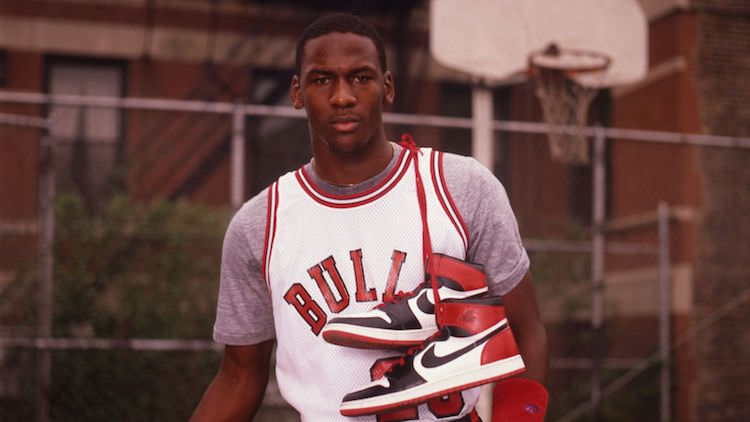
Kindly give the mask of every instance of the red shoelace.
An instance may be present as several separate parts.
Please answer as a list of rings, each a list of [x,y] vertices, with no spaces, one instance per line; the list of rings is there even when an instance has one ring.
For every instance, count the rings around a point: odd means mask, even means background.
[[[425,267],[425,271],[429,274],[432,286],[434,303],[437,305],[440,301],[438,290],[437,281],[433,271],[431,258],[432,252],[431,241],[428,226],[426,199],[423,183],[419,169],[418,159],[422,152],[416,144],[413,138],[407,134],[403,134],[399,144],[403,147],[409,150],[412,155],[414,167],[416,183],[416,187],[422,223],[423,239],[423,263]],[[442,320],[436,306],[435,316],[438,329],[442,327]]]

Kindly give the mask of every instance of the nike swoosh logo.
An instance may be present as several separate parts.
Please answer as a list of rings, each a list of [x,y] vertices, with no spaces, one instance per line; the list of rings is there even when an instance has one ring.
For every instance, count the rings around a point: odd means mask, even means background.
[[[433,292],[424,290],[417,300],[417,306],[423,313],[428,314],[433,314],[435,313],[434,309],[434,305],[430,302],[427,296],[429,294],[433,294]]]
[[[444,356],[438,356],[434,354],[435,344],[432,344],[424,353],[421,359],[421,364],[426,368],[435,368],[446,364],[456,359],[488,341],[490,338],[504,330],[507,326],[507,321],[481,338],[455,351]]]

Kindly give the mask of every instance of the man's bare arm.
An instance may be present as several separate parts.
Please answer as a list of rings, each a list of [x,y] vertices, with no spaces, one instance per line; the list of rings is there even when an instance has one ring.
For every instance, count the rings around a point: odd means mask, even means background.
[[[270,360],[273,345],[274,341],[270,340],[259,344],[246,346],[226,346],[221,366],[216,376],[207,389],[192,417],[190,422],[221,421],[249,421],[254,416],[261,404],[268,381]]]
[[[503,297],[506,314],[521,354],[524,360],[527,370],[523,376],[535,380],[544,385],[546,384],[548,371],[548,350],[546,332],[541,318],[531,275],[527,272],[521,282],[511,291]]]

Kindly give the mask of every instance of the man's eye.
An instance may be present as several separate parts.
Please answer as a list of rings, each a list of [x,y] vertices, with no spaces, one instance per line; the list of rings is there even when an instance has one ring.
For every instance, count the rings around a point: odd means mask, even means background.
[[[355,75],[354,80],[359,83],[363,83],[372,80],[372,77],[365,75]]]
[[[329,78],[325,77],[319,77],[321,78],[317,78],[313,79],[313,83],[317,85],[322,85],[326,84],[329,80]]]

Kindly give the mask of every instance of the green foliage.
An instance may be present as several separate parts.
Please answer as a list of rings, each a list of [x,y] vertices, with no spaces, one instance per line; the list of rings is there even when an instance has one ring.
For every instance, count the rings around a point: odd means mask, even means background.
[[[220,355],[214,352],[153,352],[117,350],[91,351],[57,351],[53,353],[54,374],[51,388],[50,419],[56,421],[183,421],[188,420],[200,397],[218,368]]]
[[[97,214],[89,213],[77,196],[66,195],[58,198],[56,206],[55,279],[55,315],[54,336],[89,336],[111,338],[189,338],[209,339],[214,318],[222,239],[229,216],[227,209],[219,211],[200,208],[183,201],[143,203],[133,202],[125,196],[116,196]],[[51,411],[55,420],[185,420],[216,370],[219,356],[213,353],[108,351],[55,352],[52,366],[57,369],[53,378]]]
[[[62,194],[56,198],[55,212],[53,337],[210,339],[215,312],[223,235],[230,216],[230,210],[203,208],[183,201],[142,203],[121,195],[114,196],[95,212],[89,210],[78,195]],[[52,378],[49,394],[51,420],[99,421],[104,420],[143,421],[186,421],[218,367],[220,354],[213,352],[151,352],[120,350],[63,350],[52,352]],[[3,322],[33,327],[34,319],[20,321],[15,315],[35,315],[37,276],[36,271],[23,271],[20,279],[0,295],[0,309]],[[25,379],[34,380],[34,360],[23,358],[34,354],[15,348],[0,364],[14,366],[13,362],[24,362]],[[33,415],[33,384],[25,385],[23,402],[13,404],[15,415]]]
[[[89,335],[112,338],[152,337],[159,338],[207,338],[214,316],[222,237],[229,217],[228,212],[204,209],[184,202],[133,203],[126,196],[115,196],[100,213],[93,215],[87,211],[77,196],[65,195],[58,198],[56,205],[55,272],[55,336]]]

